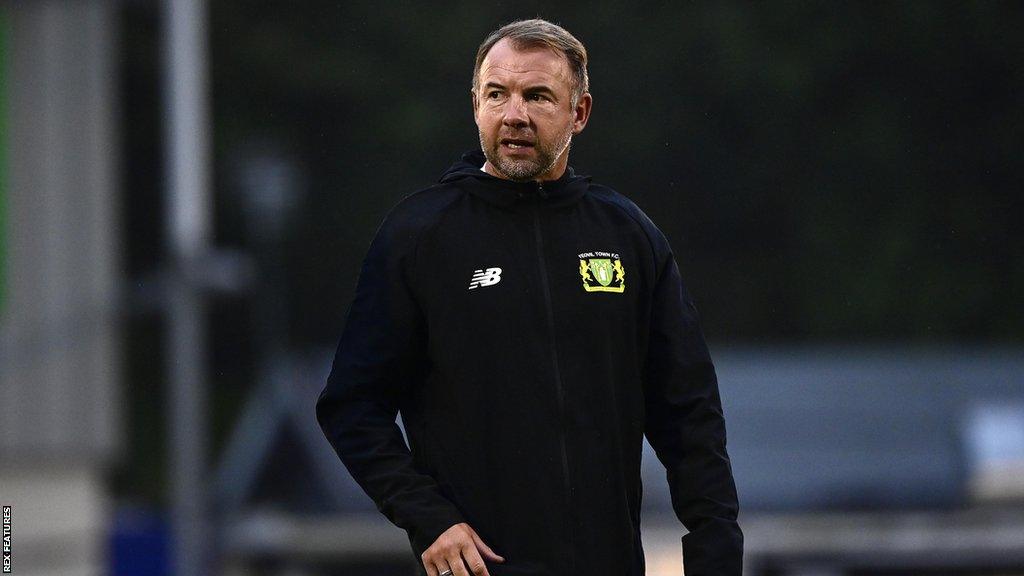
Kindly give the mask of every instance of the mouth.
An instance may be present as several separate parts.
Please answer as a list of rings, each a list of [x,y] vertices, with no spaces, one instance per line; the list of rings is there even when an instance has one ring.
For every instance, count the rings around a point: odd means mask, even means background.
[[[500,140],[500,144],[504,147],[510,150],[519,150],[532,149],[535,145],[533,141],[522,139],[513,139],[508,138]]]

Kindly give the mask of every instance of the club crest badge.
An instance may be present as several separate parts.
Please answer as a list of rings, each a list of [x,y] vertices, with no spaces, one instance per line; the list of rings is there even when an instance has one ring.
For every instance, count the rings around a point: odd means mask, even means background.
[[[618,254],[605,252],[586,252],[578,255],[579,261],[579,270],[582,280],[584,290],[588,292],[604,292],[623,293],[625,288],[625,271]]]

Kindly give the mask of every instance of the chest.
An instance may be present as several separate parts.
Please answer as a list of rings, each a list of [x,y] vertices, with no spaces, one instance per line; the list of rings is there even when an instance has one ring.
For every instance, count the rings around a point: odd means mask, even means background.
[[[529,331],[551,321],[561,330],[576,330],[590,333],[615,331],[633,326],[644,313],[654,274],[650,243],[640,228],[627,215],[618,210],[582,205],[567,210],[545,210],[534,205],[515,212],[485,211],[450,216],[421,241],[417,255],[415,284],[422,300],[430,329],[435,335],[475,333],[506,330]]]

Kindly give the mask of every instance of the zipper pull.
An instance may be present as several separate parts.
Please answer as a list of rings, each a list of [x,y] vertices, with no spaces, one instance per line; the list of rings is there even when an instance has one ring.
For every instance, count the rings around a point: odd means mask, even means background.
[[[543,187],[542,183],[538,181],[537,186],[537,191],[539,195],[542,199],[547,200],[548,198],[548,194]]]

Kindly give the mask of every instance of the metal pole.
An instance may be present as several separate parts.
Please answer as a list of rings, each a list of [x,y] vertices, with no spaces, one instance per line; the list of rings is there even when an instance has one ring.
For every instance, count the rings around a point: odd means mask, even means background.
[[[169,337],[165,346],[170,400],[169,433],[174,570],[176,574],[201,576],[208,572],[210,559],[206,452],[207,442],[206,401],[203,381],[206,349],[204,308],[198,283],[198,263],[207,251],[210,238],[209,155],[206,63],[206,5],[200,0],[165,0],[163,4],[165,21],[164,52],[166,74],[167,138],[166,144],[167,174],[168,248],[173,264],[168,286]]]

